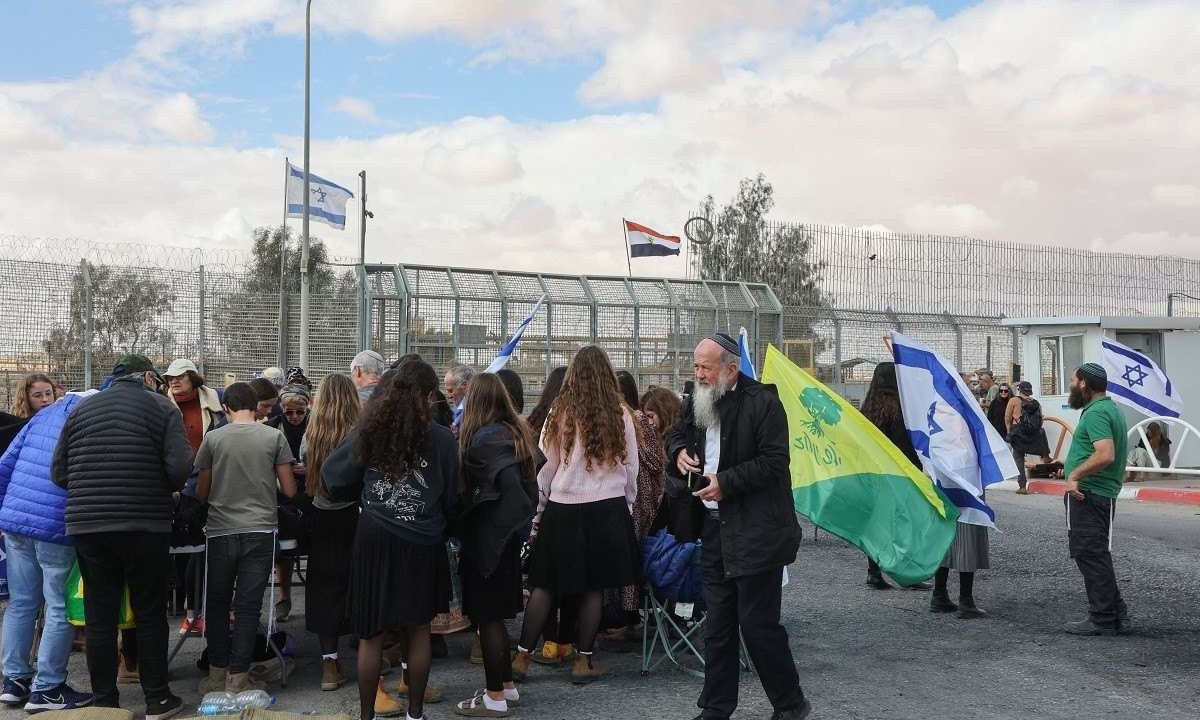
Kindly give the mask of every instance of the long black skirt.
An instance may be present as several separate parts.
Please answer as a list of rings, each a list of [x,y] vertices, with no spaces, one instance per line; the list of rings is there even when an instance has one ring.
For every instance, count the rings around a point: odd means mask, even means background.
[[[624,497],[619,497],[590,503],[570,504],[548,503],[543,514],[538,535],[529,556],[529,587],[547,589],[559,597],[634,584],[639,580],[640,554],[630,513]]]
[[[450,574],[447,551],[444,544],[425,545],[409,542],[401,538],[369,514],[363,514],[359,519],[354,545],[351,577],[350,612],[353,631],[361,638],[370,639],[384,632],[430,623],[436,614],[449,612]]]
[[[315,507],[311,508],[311,544],[309,553],[305,589],[305,630],[320,636],[338,636],[350,633],[349,595],[352,565],[348,560],[352,556],[360,511],[356,504],[339,510],[323,510]]]
[[[459,563],[462,580],[462,612],[475,623],[480,624],[490,621],[515,618],[523,609],[523,596],[521,579],[520,556],[521,541],[515,536],[509,538],[502,551],[496,568],[490,576],[484,577],[473,556],[467,553],[463,554]]]

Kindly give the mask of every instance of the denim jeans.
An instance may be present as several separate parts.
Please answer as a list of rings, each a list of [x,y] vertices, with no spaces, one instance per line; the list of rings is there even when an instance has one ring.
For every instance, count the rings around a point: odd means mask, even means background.
[[[86,653],[95,707],[119,707],[119,695],[117,685],[117,640],[120,606],[125,586],[129,586],[131,607],[135,617],[140,680],[147,703],[151,707],[170,696],[167,667],[168,628],[166,615],[167,581],[171,568],[169,552],[170,533],[126,532],[109,532],[75,536],[75,545],[84,584],[84,602],[86,621]]]
[[[272,533],[241,533],[210,538],[208,542],[208,571],[206,587],[206,632],[210,665],[217,668],[225,668],[231,673],[247,673],[252,659],[264,594],[272,571],[276,535]],[[234,627],[231,640],[227,622],[231,608],[234,614]]]
[[[6,534],[10,602],[3,618],[3,673],[8,678],[33,678],[32,690],[36,692],[53,689],[66,681],[68,660],[74,636],[74,629],[67,621],[65,603],[65,582],[75,559],[75,547],[46,542],[22,535]],[[38,653],[36,677],[29,662],[34,636],[36,616],[45,603],[45,623]]]

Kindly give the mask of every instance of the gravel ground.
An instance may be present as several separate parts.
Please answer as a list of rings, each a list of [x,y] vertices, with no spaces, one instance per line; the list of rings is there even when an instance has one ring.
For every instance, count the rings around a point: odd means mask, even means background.
[[[1119,507],[1113,546],[1119,579],[1134,620],[1134,632],[1117,638],[1079,638],[1062,634],[1059,626],[1086,613],[1082,581],[1066,554],[1061,499],[1047,496],[1020,496],[999,492],[990,496],[1004,534],[992,534],[992,570],[979,574],[976,597],[991,617],[972,621],[928,613],[928,593],[908,590],[876,591],[865,587],[865,560],[854,547],[805,525],[805,539],[784,595],[784,617],[805,689],[814,706],[813,719],[872,718],[1189,718],[1200,718],[1200,614],[1194,602],[1200,593],[1200,516],[1194,508],[1126,502]],[[692,718],[700,680],[667,667],[641,678],[637,654],[600,654],[597,659],[613,671],[607,679],[584,688],[570,686],[564,670],[537,668],[525,689],[519,718]],[[302,634],[296,672],[288,688],[275,688],[278,709],[306,713],[345,712],[357,718],[357,694],[352,684],[336,692],[320,692],[315,640],[303,634],[303,589],[296,589],[297,610],[285,628]],[[430,718],[452,717],[450,701],[461,699],[483,685],[482,668],[466,663],[467,636],[451,637],[451,658],[434,663],[433,682],[446,691],[446,702],[426,707]],[[203,643],[191,639],[172,667],[173,688],[195,709],[200,675],[194,664]],[[769,718],[772,712],[755,677],[744,677],[739,718]],[[87,687],[83,656],[75,653],[71,662],[71,682]],[[130,686],[122,691],[123,704],[139,713],[143,708],[140,690]],[[3,717],[18,717],[18,711],[3,711]],[[352,667],[352,652],[342,651]]]

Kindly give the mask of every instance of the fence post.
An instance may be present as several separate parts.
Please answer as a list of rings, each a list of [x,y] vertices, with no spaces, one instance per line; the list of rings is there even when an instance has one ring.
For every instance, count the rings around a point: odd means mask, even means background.
[[[371,310],[370,306],[368,277],[365,265],[361,264],[356,267],[356,272],[358,283],[358,351],[372,348],[371,339]]]
[[[839,394],[845,397],[845,387],[843,367],[842,328],[842,319],[836,310],[830,309],[831,314],[834,327],[834,361],[837,384]]]
[[[955,366],[963,373],[963,333],[961,327],[952,315],[948,311],[944,311],[943,316],[949,325],[953,328],[956,337],[955,356]]]
[[[83,362],[84,388],[93,388],[93,334],[94,330],[93,323],[93,304],[90,265],[85,258],[81,263],[81,276],[84,331],[82,340],[83,350]]]
[[[637,385],[641,386],[641,378],[640,374],[641,366],[640,337],[640,312],[641,306],[630,278],[625,278],[625,286],[628,294],[633,305],[633,332],[632,336],[633,346],[633,366],[632,373]]]
[[[202,263],[198,269],[199,291],[199,346],[198,350],[199,360],[199,369],[202,376],[206,374],[206,358],[207,354],[206,335],[206,288],[205,267]]]

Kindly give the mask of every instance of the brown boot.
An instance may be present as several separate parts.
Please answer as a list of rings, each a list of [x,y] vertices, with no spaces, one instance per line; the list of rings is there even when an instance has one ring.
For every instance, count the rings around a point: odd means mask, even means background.
[[[199,693],[203,696],[208,693],[223,691],[226,689],[227,681],[227,669],[210,666],[208,676],[200,681],[198,688]]]
[[[524,682],[527,678],[529,671],[532,657],[529,652],[518,651],[514,657],[512,663],[512,669],[513,679],[517,682]]]
[[[251,678],[250,673],[229,673],[226,678],[225,690],[228,692],[239,693],[250,690],[260,689],[265,690],[267,686],[263,683]]]
[[[376,696],[374,704],[374,713],[376,717],[396,717],[402,715],[405,710],[403,706],[397,700],[387,693],[381,683],[377,688]]]
[[[571,680],[573,684],[580,685],[587,684],[606,675],[607,671],[592,663],[592,653],[585,654],[581,653],[574,660],[571,672]]]
[[[117,680],[118,684],[138,684],[140,681],[140,674],[136,664],[130,663],[123,652],[118,652],[118,675]]]
[[[443,699],[443,692],[439,689],[427,683],[423,702],[427,704],[435,704],[439,702]],[[408,675],[408,671],[406,669],[402,671],[400,680],[396,686],[396,693],[398,697],[409,698]]]
[[[320,687],[322,691],[333,691],[338,689],[344,684],[346,679],[343,671],[337,659],[322,659],[322,675]]]

